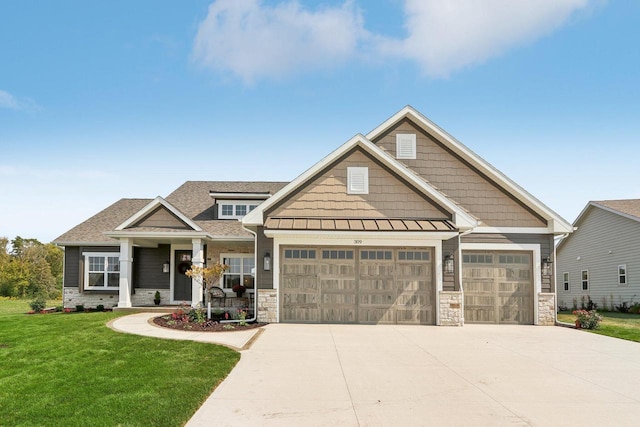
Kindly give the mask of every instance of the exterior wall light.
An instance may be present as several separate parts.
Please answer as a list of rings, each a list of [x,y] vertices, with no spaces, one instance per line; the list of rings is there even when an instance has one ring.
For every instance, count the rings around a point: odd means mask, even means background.
[[[169,273],[170,271],[170,263],[169,261],[165,261],[162,266],[162,272],[165,273]]]
[[[266,252],[263,259],[263,269],[266,271],[270,271],[271,269],[271,256],[269,252]]]
[[[551,275],[552,262],[550,258],[551,257],[548,257],[542,260],[542,275],[547,276]]]
[[[454,272],[454,258],[452,254],[447,254],[444,258],[444,273],[449,274],[453,274]]]

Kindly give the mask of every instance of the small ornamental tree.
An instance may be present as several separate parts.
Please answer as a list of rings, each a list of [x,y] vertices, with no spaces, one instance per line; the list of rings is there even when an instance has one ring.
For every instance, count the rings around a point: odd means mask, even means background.
[[[190,269],[186,271],[186,275],[199,283],[202,286],[208,302],[211,298],[211,290],[215,285],[222,275],[230,266],[218,263],[217,263],[209,267],[202,267],[192,264]]]

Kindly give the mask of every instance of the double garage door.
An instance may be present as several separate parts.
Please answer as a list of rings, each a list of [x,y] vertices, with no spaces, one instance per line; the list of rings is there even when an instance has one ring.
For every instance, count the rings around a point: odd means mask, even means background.
[[[433,254],[431,248],[371,248],[349,247],[336,248],[318,247],[282,247],[280,255],[281,263],[280,289],[281,297],[280,318],[284,322],[342,323],[435,324],[434,310],[435,294],[433,275]]]
[[[464,314],[466,323],[533,324],[533,306],[534,296],[531,252],[493,252],[463,251],[463,264]]]

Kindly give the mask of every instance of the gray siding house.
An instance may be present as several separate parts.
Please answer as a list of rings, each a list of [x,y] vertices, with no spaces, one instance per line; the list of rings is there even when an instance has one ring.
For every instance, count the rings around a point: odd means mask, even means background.
[[[525,324],[552,325],[556,318],[556,282],[553,275],[554,237],[572,232],[571,225],[468,148],[408,105],[369,133],[355,135],[290,183],[256,182],[188,182],[163,199],[123,199],[54,240],[66,249],[64,293],[64,306],[102,304],[122,308],[151,304],[155,291],[161,292],[163,305],[185,301],[195,305],[202,301],[202,288],[184,274],[192,264],[201,266],[220,261],[230,267],[219,283],[228,295],[226,302],[236,308],[240,303],[232,291],[233,284],[244,284],[258,320],[277,322],[461,325],[465,323]]]
[[[640,301],[640,199],[620,200],[592,201],[587,204],[574,223],[576,230],[560,242],[557,248],[557,264],[556,273],[557,277],[559,306],[570,308],[586,306],[589,298],[601,308],[612,308],[625,302],[629,304]]]

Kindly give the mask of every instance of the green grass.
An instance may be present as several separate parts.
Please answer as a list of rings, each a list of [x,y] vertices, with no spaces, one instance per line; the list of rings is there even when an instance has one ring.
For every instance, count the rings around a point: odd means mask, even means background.
[[[118,312],[66,313],[25,315],[29,308],[28,301],[0,299],[0,426],[179,426],[185,424],[212,391],[228,374],[240,358],[239,353],[225,347],[195,342],[163,340],[118,333],[106,327],[107,322],[122,315]]]
[[[614,312],[598,312],[604,317],[598,330],[588,330],[589,332],[633,341],[640,342],[640,315]],[[576,316],[570,312],[562,312],[558,314],[558,320],[564,322],[574,324]]]

